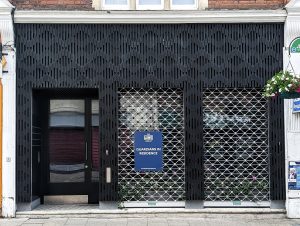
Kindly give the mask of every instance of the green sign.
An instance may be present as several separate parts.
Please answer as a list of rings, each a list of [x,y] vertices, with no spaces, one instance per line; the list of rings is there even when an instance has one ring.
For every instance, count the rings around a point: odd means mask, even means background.
[[[234,202],[233,200],[233,205],[236,206],[240,206],[241,205],[241,201],[239,200],[235,200]]]
[[[149,201],[148,204],[148,206],[156,206],[156,201]]]
[[[300,53],[300,37],[296,37],[298,38],[295,38],[292,42],[290,46],[290,53]]]

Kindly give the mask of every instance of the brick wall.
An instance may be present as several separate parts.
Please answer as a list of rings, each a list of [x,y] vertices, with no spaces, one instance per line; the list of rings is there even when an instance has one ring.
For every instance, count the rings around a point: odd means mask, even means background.
[[[81,10],[85,10],[92,9],[92,0],[10,0],[12,4],[16,6],[18,10],[19,9],[55,9],[59,10],[60,9],[68,10],[76,9]]]
[[[282,8],[286,3],[287,5],[288,0],[208,0],[208,7],[211,9],[273,9]]]

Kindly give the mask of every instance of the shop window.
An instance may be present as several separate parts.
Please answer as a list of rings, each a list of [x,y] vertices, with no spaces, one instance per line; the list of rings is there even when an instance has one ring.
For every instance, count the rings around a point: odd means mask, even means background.
[[[118,162],[119,172],[118,170],[119,199],[125,203],[138,201],[140,206],[144,205],[148,206],[149,202],[160,202],[164,205],[171,200],[176,202],[185,200],[185,157],[184,134],[184,118],[183,95],[182,91],[178,89],[139,89],[132,88],[130,89],[123,89],[119,90],[119,121],[118,136],[119,146]],[[163,139],[162,143],[163,153],[163,169],[160,171],[135,171],[134,141],[134,134],[138,131],[160,131]]]
[[[203,124],[204,160],[205,168],[204,173],[205,177],[204,181],[205,185],[205,201],[233,201],[233,200],[256,202],[269,200],[269,179],[268,124],[267,101],[262,95],[260,89],[206,89],[203,94]]]
[[[171,0],[171,9],[181,10],[192,9],[197,9],[198,6],[197,1],[198,0]]]
[[[103,9],[116,10],[128,10],[130,8],[129,4],[129,0],[103,0]]]
[[[164,9],[164,1],[162,0],[136,0],[136,8],[139,10],[160,10]]]

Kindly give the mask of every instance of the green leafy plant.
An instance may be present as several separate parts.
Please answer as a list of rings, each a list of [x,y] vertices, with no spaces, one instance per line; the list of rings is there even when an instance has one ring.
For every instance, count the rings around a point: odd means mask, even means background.
[[[273,97],[286,93],[299,93],[300,95],[300,78],[297,77],[291,74],[290,72],[286,71],[282,71],[275,73],[275,74],[271,79],[267,81],[267,83],[264,88],[264,93],[262,94],[266,97]]]
[[[133,197],[138,200],[143,192],[140,190],[142,190],[141,186],[140,186],[136,184],[134,186],[130,183],[122,183],[124,184],[119,184],[118,189],[118,207],[120,208],[124,208],[124,202],[131,199]]]
[[[184,194],[185,190],[185,187],[178,188],[175,181],[167,181],[167,177],[165,181],[158,181],[158,177],[159,178],[164,176],[163,172],[157,175],[149,173],[142,176],[141,177],[138,183],[136,181],[132,181],[128,183],[126,182],[120,183],[118,186],[118,208],[124,208],[124,202],[129,201],[138,201],[145,196],[149,199],[149,196],[153,195],[157,197],[161,195],[169,197],[174,191],[175,187],[178,194]],[[178,201],[184,200],[186,197],[179,195]],[[152,201],[155,197],[147,201]]]
[[[254,198],[254,194],[258,192],[267,191],[268,189],[268,183],[262,180],[261,180],[254,176],[252,176],[247,180],[243,180],[241,183],[239,179],[232,178],[218,179],[217,179],[213,185],[209,187],[212,190],[217,194],[218,194],[226,198],[226,200],[230,201],[235,200],[244,200],[246,195],[247,196],[252,196],[251,200],[255,201],[259,201],[258,197]]]

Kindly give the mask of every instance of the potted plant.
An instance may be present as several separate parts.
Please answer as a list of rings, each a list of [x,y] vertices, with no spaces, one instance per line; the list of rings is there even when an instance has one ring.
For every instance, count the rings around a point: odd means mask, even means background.
[[[275,74],[271,79],[267,81],[267,83],[264,88],[264,93],[262,94],[266,97],[274,97],[279,96],[282,98],[288,99],[299,98],[300,96],[300,78],[297,77],[291,74],[290,72],[286,71],[282,71],[275,73]]]

